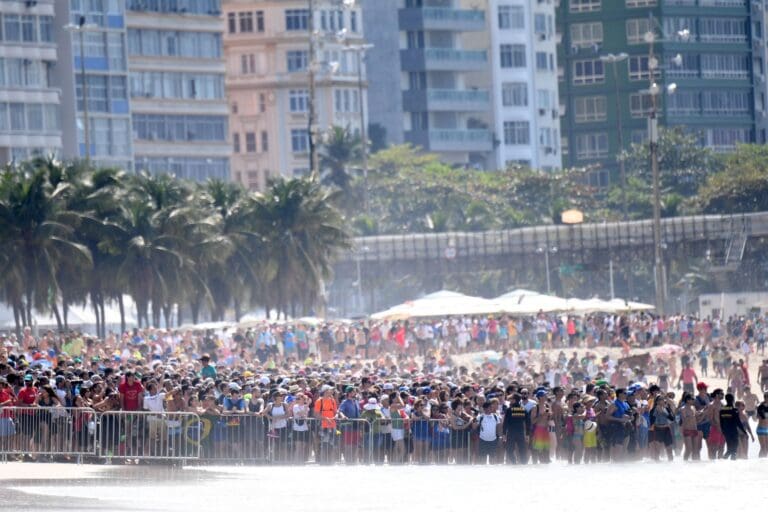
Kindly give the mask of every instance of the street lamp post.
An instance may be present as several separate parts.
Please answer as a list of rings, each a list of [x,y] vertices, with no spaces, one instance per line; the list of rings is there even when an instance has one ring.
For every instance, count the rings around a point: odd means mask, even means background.
[[[649,30],[644,37],[649,46],[648,58],[649,90],[651,101],[648,119],[649,156],[652,176],[653,210],[654,267],[655,294],[656,310],[661,315],[665,315],[666,291],[666,274],[664,266],[662,248],[660,180],[659,169],[659,157],[658,108],[657,97],[661,92],[661,88],[656,82],[655,77],[656,71],[660,70],[659,63],[654,52],[654,45],[657,40],[655,29],[655,20],[651,15],[649,25]],[[684,41],[689,39],[690,33],[686,28],[677,32],[679,38]],[[677,87],[675,83],[667,84],[666,91],[673,94]],[[675,57],[676,63],[681,64],[683,59],[679,55]]]
[[[367,130],[365,118],[365,103],[363,98],[364,90],[363,74],[362,70],[363,60],[366,51],[370,50],[375,45],[369,44],[359,44],[357,45],[349,45],[343,50],[349,52],[355,52],[356,57],[358,80],[358,96],[359,118],[361,134],[363,175],[364,181],[363,201],[365,213],[369,213],[368,180],[368,145]]]
[[[601,61],[611,65],[615,91],[616,120],[619,151],[618,157],[621,183],[621,196],[623,219],[628,220],[626,193],[627,183],[625,165],[624,159],[622,154],[624,150],[623,125],[617,67],[619,62],[625,61],[628,57],[627,53],[622,52],[618,54],[610,53],[600,57]]]
[[[558,248],[553,246],[554,247],[541,247],[537,248],[536,252],[544,255],[545,265],[546,278],[547,294],[550,295],[551,293],[551,282],[550,275],[549,256],[550,252],[553,254],[557,253]]]
[[[308,12],[308,18],[307,25],[309,34],[308,61],[309,98],[308,135],[310,175],[313,179],[319,179],[320,175],[318,146],[318,131],[315,125],[317,121],[316,100],[315,96],[316,92],[316,74],[319,63],[316,54],[316,47],[320,34],[316,33],[314,19],[317,2],[323,0],[307,0]],[[356,0],[333,0],[333,2],[341,7],[349,9],[355,6]]]
[[[84,38],[85,32],[99,28],[95,25],[86,23],[86,16],[80,16],[77,24],[70,23],[63,28],[70,32],[77,33],[79,37],[80,71],[81,85],[83,93],[83,122],[85,150],[85,157],[86,163],[90,164],[90,144],[89,121],[88,98],[88,93],[84,49]]]

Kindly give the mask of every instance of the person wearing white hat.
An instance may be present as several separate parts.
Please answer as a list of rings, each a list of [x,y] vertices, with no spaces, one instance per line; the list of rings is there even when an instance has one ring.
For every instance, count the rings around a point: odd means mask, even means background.
[[[366,429],[369,435],[363,435],[364,447],[363,458],[365,462],[370,463],[372,459],[378,462],[381,458],[382,443],[381,442],[381,428],[384,417],[377,399],[374,397],[370,397],[363,407],[364,411],[359,417],[367,422]]]

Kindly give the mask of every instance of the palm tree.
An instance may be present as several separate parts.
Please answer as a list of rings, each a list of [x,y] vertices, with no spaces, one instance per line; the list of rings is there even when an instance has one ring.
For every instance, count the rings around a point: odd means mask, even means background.
[[[190,188],[183,183],[168,175],[150,176],[146,174],[132,176],[128,194],[121,207],[114,234],[107,242],[107,251],[118,256],[120,261],[115,262],[115,277],[124,284],[137,305],[139,325],[150,325],[149,306],[152,306],[152,325],[159,325],[161,308],[180,299],[180,292],[187,279],[195,279],[194,266],[188,250],[193,241],[190,237],[194,224],[191,220],[197,216]]]
[[[349,127],[345,128],[333,126],[327,140],[321,147],[321,167],[323,171],[322,180],[324,184],[335,186],[344,191],[349,192],[352,178],[348,171],[349,164],[360,158],[362,147],[360,137],[352,133]]]
[[[81,273],[92,264],[91,253],[87,247],[77,241],[76,233],[82,217],[67,209],[66,198],[71,192],[71,184],[56,177],[61,170],[59,163],[51,159],[39,158],[23,164],[17,168],[7,167],[0,177],[0,240],[3,245],[7,276],[5,280],[7,297],[18,314],[17,330],[20,322],[31,325],[33,308],[42,312],[53,310],[60,328],[63,327],[56,303],[60,290],[58,278],[63,272]]]
[[[332,264],[339,250],[350,247],[350,241],[344,218],[333,204],[336,194],[311,179],[292,179],[274,181],[267,193],[257,199],[255,212],[268,254],[268,266],[273,269],[269,276],[267,288],[272,292],[265,297],[268,312],[270,304],[275,306],[287,316],[289,305],[294,316],[299,305],[309,310],[318,303],[323,281],[330,277]]]

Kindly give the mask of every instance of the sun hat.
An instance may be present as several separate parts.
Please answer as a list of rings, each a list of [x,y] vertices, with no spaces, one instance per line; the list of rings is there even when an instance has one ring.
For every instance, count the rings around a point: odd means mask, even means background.
[[[367,402],[364,406],[365,411],[366,410],[377,410],[381,408],[378,404],[378,400],[375,398],[369,398]]]

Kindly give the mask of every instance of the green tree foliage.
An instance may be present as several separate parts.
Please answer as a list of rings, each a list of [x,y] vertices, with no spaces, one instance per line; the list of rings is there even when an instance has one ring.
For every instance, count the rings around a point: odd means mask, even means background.
[[[764,211],[768,210],[768,146],[762,145],[740,145],[735,152],[725,157],[723,170],[708,177],[706,181],[699,191],[697,198],[692,202],[697,209],[705,213],[735,213]]]
[[[435,155],[426,154],[409,145],[399,145],[376,153],[370,158],[369,187],[370,214],[362,214],[358,205],[350,214],[353,218],[353,225],[359,233],[439,232],[444,231],[473,231],[557,222],[563,210],[576,207],[584,209],[592,200],[594,191],[583,184],[583,173],[579,170],[549,173],[517,168],[499,172],[487,172],[454,168],[440,162]],[[361,197],[363,182],[358,179],[354,183],[356,197]]]

